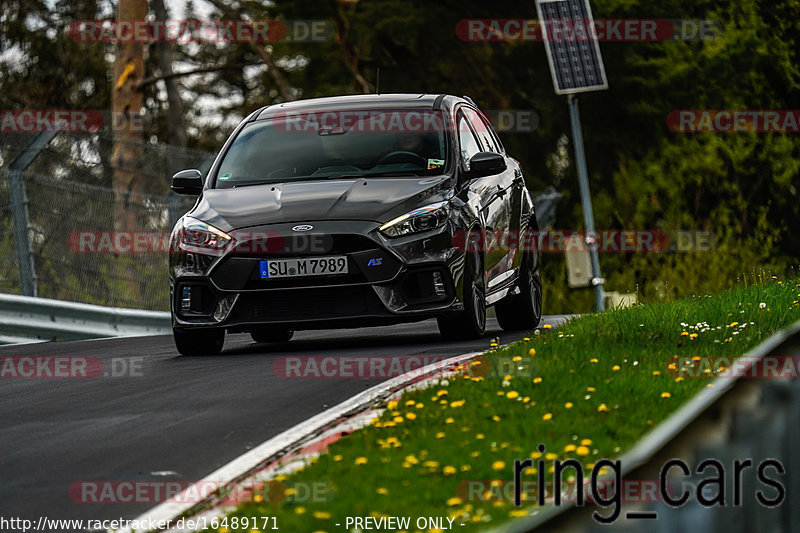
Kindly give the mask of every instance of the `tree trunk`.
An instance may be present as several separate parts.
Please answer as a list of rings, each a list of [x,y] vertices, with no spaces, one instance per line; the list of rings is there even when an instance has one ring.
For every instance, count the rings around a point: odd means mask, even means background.
[[[158,54],[160,75],[165,76],[164,80],[167,96],[167,142],[171,145],[185,147],[187,142],[183,117],[183,107],[179,92],[177,79],[172,77],[173,49],[174,43],[165,41],[158,43]],[[152,5],[156,20],[168,20],[168,15],[163,0],[152,0]]]
[[[115,191],[116,208],[115,224],[118,229],[135,230],[137,223],[136,202],[130,203],[130,193],[144,192],[146,185],[139,170],[143,154],[142,148],[141,113],[143,106],[143,94],[136,85],[144,76],[144,43],[131,37],[126,39],[118,39],[115,46],[114,83],[112,94],[112,124],[114,140],[114,147],[111,161],[114,168],[112,184]],[[117,21],[128,21],[145,20],[147,12],[147,0],[119,0],[117,15]]]

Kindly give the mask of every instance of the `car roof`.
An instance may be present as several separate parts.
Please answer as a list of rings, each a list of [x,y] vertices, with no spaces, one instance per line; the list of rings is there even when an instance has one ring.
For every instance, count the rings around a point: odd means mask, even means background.
[[[355,110],[400,109],[437,109],[443,100],[449,100],[456,97],[437,94],[360,94],[358,95],[350,95],[300,100],[267,106],[254,115],[254,119],[263,119],[282,112],[295,111],[311,112],[336,110],[337,111]]]

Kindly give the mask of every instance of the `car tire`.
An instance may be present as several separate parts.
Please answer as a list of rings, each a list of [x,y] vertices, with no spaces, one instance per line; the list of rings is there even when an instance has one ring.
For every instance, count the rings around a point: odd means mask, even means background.
[[[536,328],[541,320],[542,306],[542,288],[539,262],[534,252],[529,252],[524,255],[518,286],[520,290],[519,294],[508,296],[495,305],[495,311],[498,322],[502,329],[507,331],[518,330],[531,330]]]
[[[173,335],[176,347],[179,353],[184,356],[207,355],[216,355],[221,352],[224,344],[225,334],[225,329],[202,330],[178,329],[173,328]]]
[[[474,239],[469,239],[465,256],[465,265],[462,286],[462,301],[464,305],[464,310],[437,318],[439,330],[442,336],[446,339],[459,340],[470,339],[478,339],[484,335],[486,322],[485,281],[483,270],[483,258]]]
[[[264,328],[256,331],[252,331],[250,335],[253,341],[257,343],[273,343],[286,342],[290,341],[294,334],[293,330],[286,328]]]

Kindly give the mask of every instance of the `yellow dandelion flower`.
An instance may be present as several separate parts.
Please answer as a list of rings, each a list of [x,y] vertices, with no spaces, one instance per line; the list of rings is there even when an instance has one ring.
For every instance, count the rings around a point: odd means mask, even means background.
[[[552,415],[551,413],[547,413],[543,415],[542,419],[545,421],[551,420],[552,419]]]
[[[519,393],[515,391],[509,391],[506,395],[507,398],[512,399],[516,399],[519,395]]]
[[[416,414],[412,412],[410,412],[405,414],[405,418],[409,420],[413,420],[416,418]]]
[[[455,467],[448,465],[443,468],[443,473],[445,476],[449,476],[454,474],[458,471]]]
[[[698,338],[698,334],[696,333],[691,333],[693,334],[689,335],[690,339],[694,339]]]
[[[446,503],[447,506],[457,506],[462,504],[462,499],[458,497],[452,497],[447,500]]]
[[[492,463],[492,469],[497,471],[502,470],[505,468],[505,462],[503,461],[499,461],[499,460]]]
[[[376,489],[376,493],[380,495],[387,495],[389,494],[389,490],[383,487],[380,487]]]
[[[435,436],[436,436],[437,439],[441,439],[445,437],[445,433],[443,432],[437,432]]]
[[[567,409],[571,409],[573,407],[573,403],[571,402],[566,402],[565,404],[565,408]]]
[[[682,331],[684,332],[681,332],[681,336],[687,336],[690,334],[686,331]]]
[[[612,371],[616,371],[615,372],[620,370],[620,366],[619,365],[615,365],[612,367]]]
[[[454,422],[454,419],[451,417],[447,417],[445,421],[446,424],[450,424]]]
[[[540,377],[535,377],[532,382],[535,384],[541,383],[542,382],[542,378]]]
[[[652,374],[654,376],[658,376],[660,375],[660,371],[653,371]]]
[[[588,447],[583,445],[577,447],[576,451],[577,455],[582,456],[588,455],[589,451],[590,451]]]
[[[497,415],[493,415],[492,418],[493,421],[498,422],[502,419]]]
[[[596,389],[593,387],[587,387],[586,391],[587,390],[589,392],[595,392]]]
[[[390,401],[387,405],[387,409],[392,410],[396,409],[398,405],[398,402],[393,400],[394,401]]]
[[[357,465],[362,465],[367,463],[368,461],[368,459],[367,458],[362,456],[355,459],[354,464]]]
[[[522,360],[521,356],[514,356],[511,361],[518,362]]]
[[[305,513],[306,512],[306,508],[302,506],[297,506],[294,511],[296,514],[301,515]]]
[[[533,348],[531,348],[528,353],[529,353],[530,356],[535,356],[536,352],[537,351]]]
[[[608,410],[607,406],[604,404],[602,404],[597,408],[598,412],[607,412]]]
[[[479,433],[476,435],[476,439],[479,440],[481,440],[485,439],[485,435],[481,433]]]
[[[671,396],[672,395],[668,392],[662,392],[661,394],[661,398],[670,398]]]
[[[545,455],[545,459],[548,461],[552,461],[556,459],[558,456],[557,454],[550,452]]]
[[[424,408],[424,404],[420,402],[419,402],[415,404],[415,408],[417,409],[421,409]]]
[[[329,512],[323,511],[317,511],[313,512],[313,517],[321,520],[330,519],[331,515]]]
[[[576,450],[576,446],[572,444],[570,444],[566,446],[565,445],[564,452],[568,453],[572,452]]]
[[[582,439],[580,443],[583,446],[589,446],[592,444],[592,440],[590,439]]]
[[[552,327],[553,326],[549,324],[545,324],[544,326],[543,324],[543,329],[551,329]]]
[[[598,364],[598,359],[596,358],[592,358],[591,360],[590,358],[590,363],[596,364],[597,362]]]
[[[509,516],[513,518],[527,516],[527,511],[523,509],[516,509],[509,512]]]

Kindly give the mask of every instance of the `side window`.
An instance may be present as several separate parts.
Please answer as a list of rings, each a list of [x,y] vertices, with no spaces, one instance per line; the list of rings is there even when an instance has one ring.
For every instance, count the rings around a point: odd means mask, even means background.
[[[473,156],[481,151],[480,146],[467,121],[463,114],[460,114],[458,120],[458,126],[460,150],[462,164],[465,169],[469,170],[469,161]]]
[[[492,152],[499,153],[503,153],[501,148],[496,141],[492,133],[490,124],[485,118],[480,116],[476,111],[465,107],[464,112],[485,149]]]

